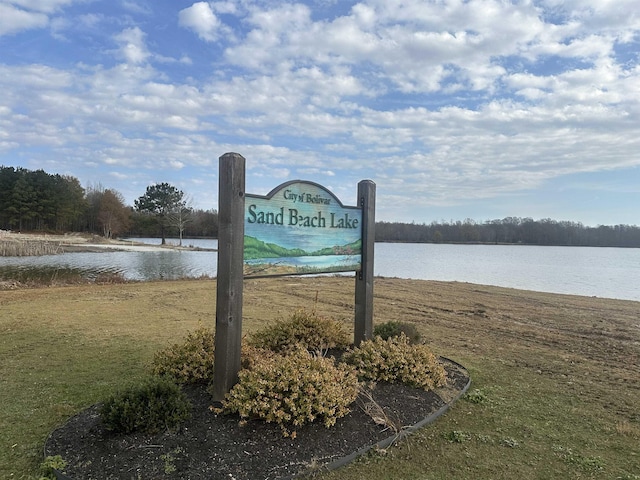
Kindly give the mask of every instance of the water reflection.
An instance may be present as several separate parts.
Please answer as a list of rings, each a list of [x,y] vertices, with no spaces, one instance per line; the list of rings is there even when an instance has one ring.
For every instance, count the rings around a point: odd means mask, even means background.
[[[133,262],[130,269],[126,273],[127,278],[136,277],[135,280],[163,279],[175,279],[188,277],[195,278],[205,276],[213,277],[216,275],[217,261],[217,254],[214,252],[208,252],[174,251],[170,250],[159,252],[149,252],[132,256]],[[131,253],[142,253],[140,252],[128,252]]]
[[[193,278],[205,276],[215,277],[217,266],[217,253],[212,251],[189,251],[167,250],[165,251],[113,251],[68,253],[36,257],[0,257],[0,279],[12,279],[20,281],[28,281],[40,278],[46,281],[57,278],[81,275],[85,278],[93,280],[100,275],[118,275],[127,280],[143,281],[158,279],[176,279],[188,277]]]

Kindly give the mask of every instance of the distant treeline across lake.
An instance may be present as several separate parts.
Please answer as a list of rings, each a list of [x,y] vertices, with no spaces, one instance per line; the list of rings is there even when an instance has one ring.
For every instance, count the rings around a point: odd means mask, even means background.
[[[605,247],[640,247],[640,226],[625,225],[588,227],[578,222],[560,221],[549,219],[535,220],[528,218],[509,217],[501,220],[493,220],[480,223],[467,219],[463,221],[435,222],[424,224],[389,222],[376,222],[376,241],[381,242],[444,243],[469,243],[520,244],[546,246],[582,246]]]
[[[119,192],[97,185],[84,189],[76,177],[0,165],[0,230],[42,233],[64,233],[75,232],[122,237],[135,237],[178,236],[194,238],[218,238],[218,212],[214,209],[205,210],[192,208],[185,202],[167,206],[163,214],[157,215],[126,205]],[[379,242],[517,244],[548,246],[640,247],[640,225],[623,225],[590,227],[578,222],[512,217],[479,222],[470,219],[423,223],[377,222],[375,240]]]

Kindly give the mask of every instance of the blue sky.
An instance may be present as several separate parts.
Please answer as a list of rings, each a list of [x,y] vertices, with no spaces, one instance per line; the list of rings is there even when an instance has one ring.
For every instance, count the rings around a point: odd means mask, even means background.
[[[488,220],[513,216],[578,221],[587,225],[640,224],[640,11],[635,0],[452,1],[370,0],[357,3],[343,0],[198,2],[173,0],[0,0],[0,164],[76,176],[85,187],[99,185],[119,191],[130,205],[153,183],[168,182],[183,190],[199,209],[217,208],[218,157],[229,151],[241,153],[247,160],[247,192],[263,195],[285,181],[302,178],[328,187],[347,205],[356,204],[357,181],[371,178],[377,185],[377,219],[388,221]]]

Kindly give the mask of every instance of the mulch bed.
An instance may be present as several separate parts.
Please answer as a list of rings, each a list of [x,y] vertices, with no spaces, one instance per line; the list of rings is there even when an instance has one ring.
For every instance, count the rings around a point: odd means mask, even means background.
[[[368,447],[397,436],[394,429],[377,424],[365,410],[362,397],[354,406],[352,412],[329,429],[320,424],[310,424],[298,429],[296,439],[285,438],[279,426],[256,420],[241,426],[237,416],[217,415],[211,411],[211,398],[203,386],[189,386],[184,389],[193,405],[192,418],[177,431],[167,431],[152,435],[142,434],[116,435],[105,430],[98,413],[99,405],[95,405],[78,414],[52,433],[45,445],[45,456],[60,455],[67,463],[63,477],[74,480],[105,479],[187,479],[194,480],[203,479],[248,480],[289,478],[323,468],[332,468],[343,463],[345,458],[357,452],[364,453]],[[371,393],[374,400],[401,431],[406,433],[412,426],[438,415],[459,397],[469,385],[469,376],[464,368],[453,362],[443,360],[448,376],[447,386],[428,392],[397,384],[378,383]]]

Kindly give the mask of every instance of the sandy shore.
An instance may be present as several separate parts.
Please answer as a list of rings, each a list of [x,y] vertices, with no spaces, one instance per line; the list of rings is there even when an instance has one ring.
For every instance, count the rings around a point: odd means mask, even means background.
[[[108,239],[96,235],[74,234],[55,235],[24,233],[20,233],[0,231],[0,243],[5,242],[37,242],[50,243],[59,246],[62,252],[94,252],[111,251],[115,250],[120,251],[162,251],[168,249],[194,250],[192,247],[186,247],[169,244],[165,245],[151,245],[123,240],[115,239]]]
[[[168,249],[179,248],[171,245],[167,246],[148,245],[128,243],[120,241],[111,241],[108,243],[94,243],[72,244],[64,245],[63,248],[65,252],[80,251],[114,251],[112,250],[121,251],[162,251]]]

